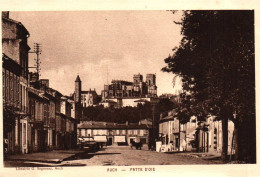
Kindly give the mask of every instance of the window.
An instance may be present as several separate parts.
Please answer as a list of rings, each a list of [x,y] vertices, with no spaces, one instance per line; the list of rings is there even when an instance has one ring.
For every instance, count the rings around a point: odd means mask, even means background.
[[[6,72],[7,70],[6,75],[6,100],[9,101],[9,72],[7,69]]]
[[[3,99],[5,99],[5,89],[6,91],[5,86],[6,88],[5,79],[5,71],[4,73],[5,69],[3,68],[2,78],[3,88]]]
[[[93,130],[93,135],[97,135],[98,131],[97,133],[97,130]]]
[[[124,130],[122,130],[122,134],[125,135],[126,133],[126,131]]]
[[[81,136],[85,136],[85,129],[81,129]]]
[[[91,129],[87,129],[87,135],[91,136]]]
[[[17,85],[16,82],[17,84],[16,80],[16,76],[14,75],[13,81],[14,95],[14,104],[17,105]]]
[[[137,130],[132,130],[135,132],[132,134],[137,135]]]
[[[23,123],[23,145],[26,145],[27,141],[26,140],[26,123]]]
[[[14,94],[13,81],[13,73],[10,72],[10,100],[12,104],[14,100],[13,99]]]
[[[144,130],[140,130],[140,136],[143,136],[144,134]]]
[[[131,135],[132,134],[131,130],[128,130],[128,134]]]

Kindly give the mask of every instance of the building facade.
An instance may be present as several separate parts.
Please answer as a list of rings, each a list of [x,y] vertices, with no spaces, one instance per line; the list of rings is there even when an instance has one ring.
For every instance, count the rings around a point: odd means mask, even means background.
[[[39,79],[39,73],[29,73],[28,66],[28,55],[30,48],[27,44],[27,38],[29,37],[29,33],[25,27],[21,23],[9,18],[9,12],[2,12],[2,64],[3,108],[3,114],[4,150],[5,154],[26,153],[52,150],[57,149],[72,148],[76,147],[77,137],[77,120],[79,112],[76,108],[75,103],[76,100],[64,96],[59,92],[49,87],[49,79]],[[80,102],[80,96],[77,103]]]
[[[28,114],[28,52],[30,48],[27,43],[27,39],[30,35],[26,28],[21,23],[9,18],[9,12],[2,12],[2,58],[3,66],[2,64],[3,107],[4,136],[4,141],[5,153],[11,154],[16,153],[27,153],[28,151],[27,140]]]
[[[143,81],[143,77],[141,74],[137,74],[133,76],[133,82],[126,81],[120,80],[112,80],[111,84],[107,85],[104,85],[104,89],[101,94],[102,95],[102,99],[103,101],[107,99],[116,98],[123,98],[140,97],[138,98],[145,97],[156,97],[157,95],[156,76],[155,74],[147,74],[146,77],[146,81]]]
[[[145,102],[149,102],[153,99],[149,97],[147,98],[148,97],[140,98],[134,97],[130,97],[128,98],[115,98],[107,99],[103,101],[100,102],[100,105],[103,105],[105,107],[113,107],[118,108],[130,106],[131,107],[137,107],[138,104],[145,104]]]
[[[168,112],[168,116],[161,116],[159,124],[159,134],[161,145],[159,149],[163,152],[172,151],[186,151],[209,152],[214,152],[221,153],[222,149],[222,129],[221,125],[222,125],[221,121],[215,119],[213,116],[208,118],[204,121],[198,121],[196,117],[192,116],[188,122],[182,125],[177,118],[173,110]],[[231,150],[234,154],[234,123],[229,120],[228,123],[228,151],[230,154]]]
[[[78,126],[77,134],[78,134],[79,139],[81,139],[85,137],[92,137],[98,142],[103,142],[107,144],[108,145],[129,145],[132,141],[139,142],[139,141],[143,143],[143,144],[147,144],[149,140],[149,136],[151,132],[151,125],[149,124],[141,124],[143,123],[135,124],[128,124],[127,122],[124,124],[119,124],[107,122],[102,122],[82,121]]]
[[[91,90],[87,91],[81,91],[81,101],[82,107],[86,107],[98,105],[99,101],[98,96],[94,88],[94,90],[89,89]]]

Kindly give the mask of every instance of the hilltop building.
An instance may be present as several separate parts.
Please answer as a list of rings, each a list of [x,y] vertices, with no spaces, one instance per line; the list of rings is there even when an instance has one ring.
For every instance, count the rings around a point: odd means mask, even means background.
[[[102,97],[102,102],[99,104],[105,105],[103,106],[107,107],[113,106],[116,107],[137,106],[138,103],[144,104],[146,101],[150,102],[152,97],[153,98],[157,97],[156,75],[154,74],[147,74],[146,77],[146,81],[143,81],[143,75],[139,74],[137,74],[133,76],[133,82],[126,81],[120,80],[112,80],[111,84],[107,85],[104,85],[104,89],[101,93]]]
[[[102,90],[102,100],[108,99],[111,98],[119,98],[142,97],[156,97],[157,95],[156,76],[155,74],[148,74],[146,75],[146,79],[145,83],[143,80],[143,76],[141,74],[137,74],[133,76],[133,82],[126,81],[120,80],[112,80],[111,84],[108,85],[104,85],[104,90]]]

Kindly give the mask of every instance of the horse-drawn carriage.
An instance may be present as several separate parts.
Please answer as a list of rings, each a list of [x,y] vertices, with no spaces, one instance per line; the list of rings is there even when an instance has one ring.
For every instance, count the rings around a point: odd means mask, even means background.
[[[137,142],[133,141],[132,143],[131,141],[131,150],[134,146],[136,149],[140,149],[140,151],[143,145],[141,142]]]
[[[143,143],[139,140],[141,139],[136,139],[136,141],[132,140],[134,141],[131,141],[131,150],[134,146],[136,149],[140,149],[140,151],[143,145]]]

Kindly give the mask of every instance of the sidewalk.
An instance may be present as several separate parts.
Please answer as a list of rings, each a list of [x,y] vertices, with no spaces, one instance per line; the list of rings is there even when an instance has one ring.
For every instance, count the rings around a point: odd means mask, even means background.
[[[176,151],[172,151],[174,152],[164,152],[167,153],[175,153],[182,156],[197,158],[201,158],[207,160],[216,160],[221,158],[221,153],[211,152],[186,152],[180,151],[182,152]]]
[[[205,153],[201,152],[200,153],[198,152],[191,152],[189,153],[184,153],[181,155],[189,156],[197,158],[201,158],[206,160],[210,160],[219,159],[221,158],[221,153],[217,153],[203,152]]]
[[[6,157],[5,160],[6,161],[27,161],[36,162],[53,163],[60,163],[65,160],[71,157],[76,155],[77,154],[85,152],[81,150],[55,150],[53,151],[41,152],[28,154],[24,154],[12,155]]]

